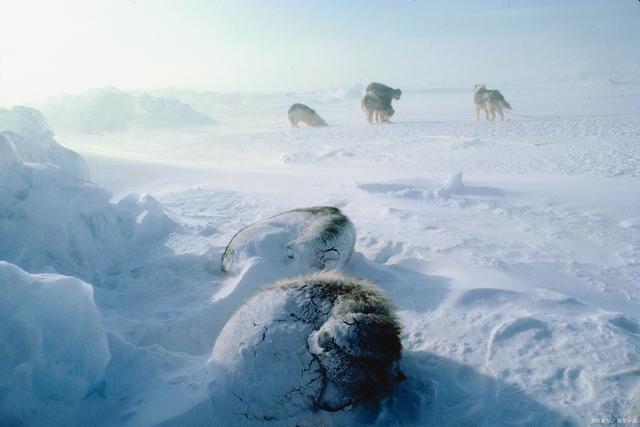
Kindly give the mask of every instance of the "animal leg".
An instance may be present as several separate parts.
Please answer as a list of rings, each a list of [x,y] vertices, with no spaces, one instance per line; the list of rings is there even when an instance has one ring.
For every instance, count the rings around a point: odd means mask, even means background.
[[[367,119],[368,123],[373,124],[374,116],[374,111],[372,110],[367,110]]]

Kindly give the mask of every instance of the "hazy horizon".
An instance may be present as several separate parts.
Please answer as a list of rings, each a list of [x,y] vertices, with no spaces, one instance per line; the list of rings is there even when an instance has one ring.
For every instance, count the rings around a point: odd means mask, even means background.
[[[640,73],[638,21],[640,17],[639,1],[540,1],[494,0],[483,2],[348,2],[236,2],[123,0],[89,2],[66,0],[53,4],[31,0],[18,3],[3,0],[4,22],[0,30],[0,105],[40,101],[51,95],[83,92],[91,88],[112,86],[127,90],[146,90],[173,87],[222,92],[273,92],[306,91],[345,87],[376,80],[407,88],[424,88],[437,83],[463,87],[480,81],[497,84],[547,81],[581,73],[636,75]]]

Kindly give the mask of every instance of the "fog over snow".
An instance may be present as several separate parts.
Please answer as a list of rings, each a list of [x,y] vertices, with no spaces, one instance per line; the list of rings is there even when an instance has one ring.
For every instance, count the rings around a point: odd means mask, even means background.
[[[55,2],[1,0],[5,21],[0,30],[0,104],[41,102],[53,95],[83,93],[93,88],[116,87],[125,90],[154,90],[173,86],[204,91],[260,93],[339,89],[359,82],[365,86],[371,81],[381,81],[406,89],[424,89],[435,85],[468,88],[479,82],[498,85],[558,81],[575,75],[611,75],[622,82],[639,76],[637,49],[640,40],[637,25],[640,14],[637,2],[630,0],[611,1],[587,0],[554,1],[498,0],[450,2],[446,0],[386,2],[376,1],[323,2],[272,0],[267,7],[256,1],[237,2],[189,0],[176,5],[172,0],[128,0],[100,1],[67,0]]]
[[[201,426],[218,425],[311,426],[574,426],[640,422],[640,115],[639,3],[634,1],[340,2],[75,1],[45,2],[4,2],[0,35],[0,426]],[[360,103],[372,80],[403,90],[389,123],[367,124]],[[479,83],[499,90],[512,107],[501,121],[476,120],[473,87]],[[329,126],[292,128],[287,113],[296,102],[310,106]]]

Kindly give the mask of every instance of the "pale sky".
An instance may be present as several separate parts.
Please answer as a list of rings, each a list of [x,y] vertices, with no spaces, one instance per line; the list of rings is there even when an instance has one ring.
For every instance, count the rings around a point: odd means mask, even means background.
[[[355,82],[383,81],[399,87],[420,88],[439,83],[455,86],[469,86],[476,82],[509,82],[542,81],[580,73],[620,73],[640,78],[640,2],[636,0],[515,0],[347,1],[300,1],[115,0],[0,0],[0,105],[43,100],[48,95],[82,92],[93,87],[114,86],[124,89],[151,89],[171,86],[227,92],[266,92],[297,91],[349,87]]]

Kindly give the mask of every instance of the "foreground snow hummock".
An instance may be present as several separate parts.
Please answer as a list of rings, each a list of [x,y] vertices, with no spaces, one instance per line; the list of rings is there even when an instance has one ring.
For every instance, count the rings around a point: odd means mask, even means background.
[[[110,357],[107,341],[101,318],[93,298],[93,287],[75,278],[48,274],[32,275],[13,265],[0,260],[0,422],[3,426],[6,420],[9,425],[53,425],[72,420],[79,404],[100,382]]]
[[[13,151],[12,157],[24,162],[35,162],[56,165],[64,172],[82,180],[90,180],[89,170],[84,160],[76,153],[64,147],[57,143],[42,113],[32,108],[20,106],[14,106],[11,110],[0,109],[0,146],[6,146],[2,150]],[[7,160],[4,154],[0,159],[0,163]]]
[[[399,335],[400,329],[390,304],[378,288],[369,282],[330,272],[324,272],[300,278],[282,281],[256,294],[239,309],[227,323],[216,341],[210,361],[222,369],[223,374],[212,384],[217,400],[219,394],[228,396],[228,407],[233,416],[244,413],[249,420],[282,420],[319,409],[335,411],[382,393],[391,391],[402,376],[398,369],[401,346]]]
[[[345,266],[353,252],[355,241],[355,228],[349,219],[335,207],[315,207],[298,209],[283,213],[244,228],[233,237],[226,249],[222,261],[222,270],[236,273],[243,267],[245,261],[254,257],[259,257],[266,261],[277,265],[284,264],[292,265],[297,273],[302,274],[325,269],[339,269]]]
[[[100,286],[122,270],[128,253],[138,252],[137,245],[144,245],[158,241],[170,234],[178,226],[164,212],[159,203],[150,196],[129,195],[116,204],[110,202],[111,192],[77,176],[75,167],[85,164],[75,152],[59,147],[69,153],[68,159],[78,158],[79,162],[69,169],[49,161],[46,157],[41,161],[38,141],[26,140],[11,132],[0,132],[0,259],[14,263],[30,271],[57,273],[76,276]],[[22,152],[33,153],[26,161]]]
[[[0,133],[0,151],[4,155],[0,166],[0,235],[2,239],[0,246],[0,259],[15,263],[31,271],[44,271],[75,275],[91,281],[95,278],[104,277],[109,265],[121,258],[117,255],[122,252],[116,216],[112,212],[109,192],[95,185],[79,179],[48,163],[25,163],[12,143],[13,137]]]

